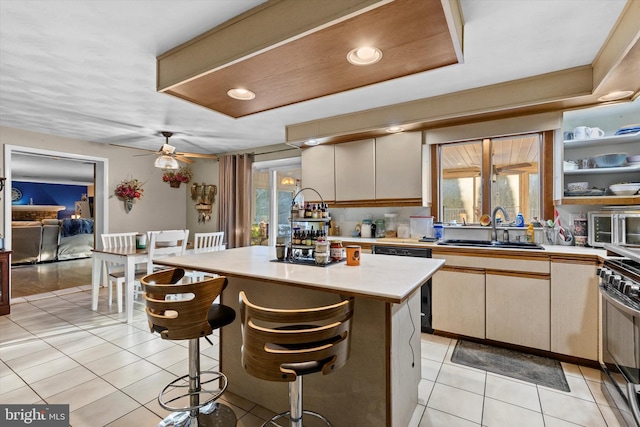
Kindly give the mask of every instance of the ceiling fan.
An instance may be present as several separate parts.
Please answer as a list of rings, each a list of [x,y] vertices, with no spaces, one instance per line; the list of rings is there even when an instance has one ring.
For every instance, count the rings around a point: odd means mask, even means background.
[[[178,169],[179,165],[178,162],[182,162],[188,164],[192,164],[195,162],[190,158],[201,158],[216,159],[218,156],[211,154],[176,152],[176,147],[170,144],[169,143],[169,139],[173,134],[173,132],[165,131],[160,132],[165,138],[165,142],[156,153],[157,156],[153,166],[163,169]]]

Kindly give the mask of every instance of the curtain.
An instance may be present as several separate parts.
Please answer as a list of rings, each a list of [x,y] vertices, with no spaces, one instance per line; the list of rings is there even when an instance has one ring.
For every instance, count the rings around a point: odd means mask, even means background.
[[[224,231],[227,238],[227,248],[249,246],[251,242],[251,211],[252,189],[252,172],[253,154],[237,154],[219,156],[219,201],[218,222],[220,230]]]

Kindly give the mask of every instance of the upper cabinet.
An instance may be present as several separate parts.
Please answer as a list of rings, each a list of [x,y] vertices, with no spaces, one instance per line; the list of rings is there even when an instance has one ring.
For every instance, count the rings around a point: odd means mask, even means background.
[[[398,206],[418,206],[422,204],[423,188],[423,166],[422,139],[421,132],[411,132],[390,135],[377,138],[330,145],[307,148],[302,151],[302,187],[311,187],[319,191],[325,200],[346,205],[360,206],[384,204]],[[305,200],[313,201],[318,198],[312,192],[304,193]]]
[[[320,194],[325,202],[331,202],[335,201],[335,174],[334,170],[335,156],[334,145],[322,145],[311,148],[304,149],[301,154],[301,183],[304,188],[313,188]],[[306,190],[302,192],[305,201],[320,201],[317,194],[312,191]]]
[[[375,163],[376,151],[374,138],[335,145],[335,187],[336,201],[347,201],[368,200],[375,199],[376,176]]]
[[[409,199],[422,198],[422,171],[421,167],[422,157],[422,144],[420,132],[406,132],[376,138],[375,151],[375,199]]]
[[[640,102],[636,102],[568,112],[564,115],[563,168],[563,191],[562,204],[569,205],[630,205],[640,204],[640,195],[614,195],[609,188],[612,184],[627,182],[640,182],[640,162],[625,162],[618,166],[610,167],[598,167],[594,161],[595,157],[603,154],[624,153],[626,157],[640,155],[640,131],[630,126],[637,122],[640,115]],[[588,182],[588,191],[568,191],[567,184],[576,182]]]

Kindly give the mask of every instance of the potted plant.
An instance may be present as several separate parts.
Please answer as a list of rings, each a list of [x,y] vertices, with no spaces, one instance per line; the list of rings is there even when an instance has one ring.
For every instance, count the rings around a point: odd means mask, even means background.
[[[191,170],[188,166],[183,166],[185,167],[180,167],[177,171],[166,169],[163,174],[162,180],[169,183],[171,187],[175,188],[179,187],[181,183],[188,183],[191,181],[193,174]]]
[[[142,197],[144,191],[142,187],[143,183],[136,179],[132,178],[132,179],[122,181],[115,189],[115,195],[124,201],[125,205],[125,209],[127,213],[132,209],[134,199],[138,199]]]

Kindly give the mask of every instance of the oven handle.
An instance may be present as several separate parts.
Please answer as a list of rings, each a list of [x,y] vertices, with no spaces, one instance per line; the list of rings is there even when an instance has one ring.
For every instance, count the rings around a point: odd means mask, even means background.
[[[637,424],[640,425],[640,408],[638,402],[638,397],[640,394],[640,384],[627,383],[628,394],[628,398],[630,405],[630,407]]]
[[[600,292],[603,298],[604,298],[610,303],[617,309],[629,315],[636,317],[640,317],[640,311],[626,305],[620,301],[610,295],[608,291],[601,285],[600,288]]]

